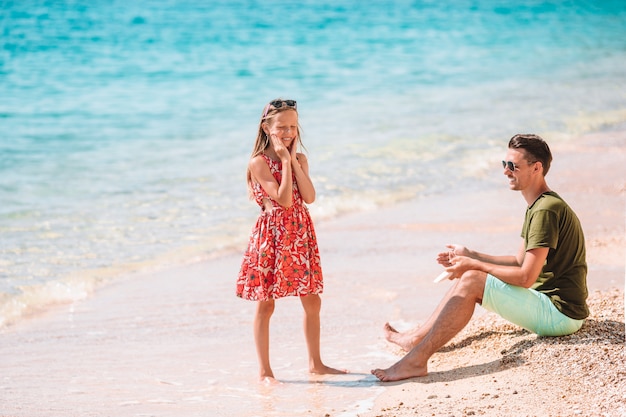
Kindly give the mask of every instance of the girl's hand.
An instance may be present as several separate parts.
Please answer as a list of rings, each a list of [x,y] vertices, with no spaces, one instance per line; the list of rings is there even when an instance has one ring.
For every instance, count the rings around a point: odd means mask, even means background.
[[[294,159],[295,161],[297,154],[297,144],[295,140],[293,140],[290,149],[290,155],[293,161]]]
[[[284,145],[283,141],[274,134],[271,134],[270,137],[274,150],[277,155],[283,163],[289,163],[291,160],[291,153],[288,148]]]
[[[300,166],[300,162],[297,157],[297,145],[295,141],[295,139],[292,143],[290,150],[290,154],[292,166],[295,166],[295,164],[299,164],[297,165]]]

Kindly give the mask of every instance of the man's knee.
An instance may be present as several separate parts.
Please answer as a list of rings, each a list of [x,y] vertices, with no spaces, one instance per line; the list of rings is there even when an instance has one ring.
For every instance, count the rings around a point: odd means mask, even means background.
[[[466,296],[473,297],[480,303],[482,300],[486,282],[487,274],[484,272],[476,270],[469,270],[464,273],[458,281],[457,290]]]

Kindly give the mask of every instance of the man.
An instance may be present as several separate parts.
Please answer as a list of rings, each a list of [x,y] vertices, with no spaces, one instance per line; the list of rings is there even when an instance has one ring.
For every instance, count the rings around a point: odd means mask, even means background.
[[[586,277],[587,271],[583,231],[575,213],[547,184],[545,178],[552,160],[550,149],[544,140],[537,135],[521,134],[510,139],[503,167],[511,190],[520,191],[528,205],[521,233],[522,241],[518,254],[514,256],[495,256],[479,253],[460,245],[448,245],[450,251],[438,254],[437,261],[445,267],[455,282],[432,315],[423,326],[402,333],[398,332],[387,323],[385,329],[387,339],[409,352],[402,359],[387,369],[376,369],[371,372],[382,381],[393,381],[428,375],[427,364],[430,357],[463,329],[472,316],[476,303],[512,322],[541,336],[561,336],[574,333],[579,330],[588,314]]]

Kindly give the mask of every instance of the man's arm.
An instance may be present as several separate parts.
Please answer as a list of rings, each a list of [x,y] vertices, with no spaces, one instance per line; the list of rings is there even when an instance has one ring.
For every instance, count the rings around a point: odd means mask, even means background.
[[[488,273],[509,284],[527,288],[531,287],[536,281],[542,269],[548,254],[550,248],[537,248],[526,251],[525,248],[523,241],[517,256],[492,256],[466,250],[466,255],[456,256],[452,258],[451,266],[446,270],[453,273],[455,277],[460,277],[466,270],[479,270]]]
[[[442,252],[438,254],[437,262],[445,267],[449,267],[453,264],[449,261],[455,256],[464,256],[483,262],[498,265],[521,266],[524,256],[525,248],[523,239],[522,240],[518,254],[514,256],[513,255],[497,256],[482,253],[469,249],[464,246],[456,244],[450,244],[445,247],[450,249],[446,252]]]
[[[464,253],[459,253],[459,255],[467,256],[478,261],[486,263],[495,265],[510,266],[521,266],[523,261],[525,249],[523,240],[517,255],[512,255],[496,256],[477,252],[472,250],[466,249]]]
[[[490,274],[507,283],[526,288],[530,288],[536,281],[541,271],[547,257],[550,248],[539,248],[531,249],[525,252],[521,266],[508,266],[496,265],[485,263],[482,266],[481,270]]]

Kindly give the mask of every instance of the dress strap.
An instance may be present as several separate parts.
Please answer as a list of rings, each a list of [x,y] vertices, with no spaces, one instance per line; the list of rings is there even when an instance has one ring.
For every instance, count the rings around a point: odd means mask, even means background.
[[[275,171],[278,172],[282,169],[282,162],[273,160],[273,159],[264,153],[261,153],[261,154],[272,172],[274,173]]]

